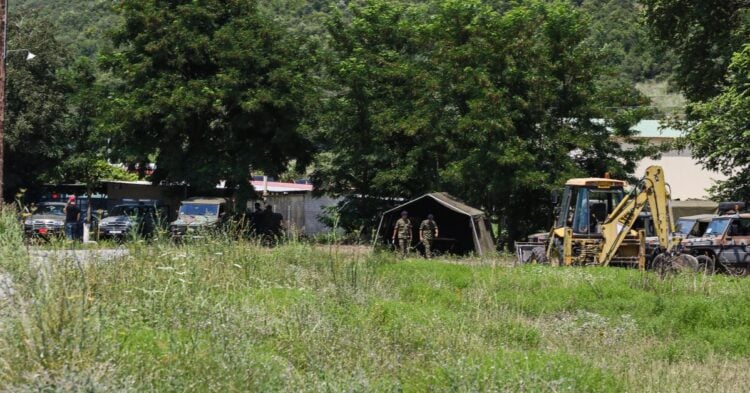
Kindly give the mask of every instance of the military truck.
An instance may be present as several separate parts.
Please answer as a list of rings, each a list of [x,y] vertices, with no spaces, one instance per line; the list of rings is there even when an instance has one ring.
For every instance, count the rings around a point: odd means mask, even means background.
[[[739,275],[747,275],[750,271],[750,231],[750,213],[741,213],[715,217],[711,220],[702,236],[682,240],[683,252],[693,254],[698,260],[699,266],[707,272],[711,273],[718,271]]]
[[[227,222],[231,214],[232,203],[229,199],[217,197],[193,197],[183,201],[180,206],[177,219],[169,224],[169,229],[170,235],[175,239],[187,237],[200,237],[208,231],[221,229]]]

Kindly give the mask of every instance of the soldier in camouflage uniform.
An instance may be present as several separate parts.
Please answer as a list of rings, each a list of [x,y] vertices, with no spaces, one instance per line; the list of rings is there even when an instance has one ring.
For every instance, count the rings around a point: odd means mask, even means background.
[[[401,211],[401,218],[396,222],[393,234],[393,239],[394,243],[399,247],[402,256],[406,256],[411,243],[412,229],[412,225],[408,217],[408,211]]]
[[[423,243],[425,251],[425,257],[429,259],[433,256],[431,252],[434,239],[438,237],[438,227],[434,219],[433,214],[428,214],[427,219],[422,221],[419,228],[420,240]]]

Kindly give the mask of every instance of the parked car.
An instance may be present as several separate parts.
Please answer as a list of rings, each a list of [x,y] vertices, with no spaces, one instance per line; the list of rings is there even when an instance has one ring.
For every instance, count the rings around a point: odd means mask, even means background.
[[[687,216],[679,218],[675,224],[675,230],[672,234],[672,237],[680,238],[680,240],[690,238],[701,237],[706,230],[709,224],[713,218],[718,216],[714,214],[698,214],[700,215]],[[647,251],[647,262],[650,263],[659,251],[659,241],[658,237],[651,234],[647,231],[646,245]]]
[[[106,217],[100,220],[98,229],[100,238],[105,239],[109,238],[116,239],[122,239],[131,234],[136,234],[143,237],[147,237],[152,235],[158,224],[159,218],[158,210],[156,206],[139,203],[118,204],[108,213]]]
[[[230,210],[232,205],[228,199],[215,197],[193,197],[182,202],[180,206],[177,219],[168,225],[170,233],[173,238],[181,238],[187,236],[200,236],[203,231],[221,228],[227,221]]]
[[[682,239],[698,237],[702,237],[712,220],[718,216],[714,214],[699,214],[701,215],[688,216],[679,218],[675,224],[675,235],[680,237]]]
[[[64,210],[67,203],[61,202],[42,202],[37,205],[31,216],[24,221],[24,227],[26,235],[59,236],[64,236],[65,216]]]
[[[702,236],[698,237],[687,238],[682,241],[683,251],[694,255],[698,260],[699,264],[711,272],[719,270],[735,274],[747,274],[750,270],[750,247],[750,213],[742,213],[715,217],[711,220]]]

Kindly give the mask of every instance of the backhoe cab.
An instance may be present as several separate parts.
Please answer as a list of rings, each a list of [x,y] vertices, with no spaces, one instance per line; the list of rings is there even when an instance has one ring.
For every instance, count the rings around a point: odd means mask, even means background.
[[[535,262],[556,265],[616,265],[646,268],[645,231],[633,229],[647,204],[651,213],[651,221],[659,240],[659,253],[666,255],[657,261],[662,264],[674,262],[673,247],[678,242],[670,238],[670,234],[674,231],[665,179],[662,168],[657,166],[647,168],[645,176],[626,194],[626,182],[607,178],[590,178],[572,179],[566,182],[565,188],[556,210],[556,220],[550,233],[531,235],[527,243],[516,243],[517,257],[521,263]],[[685,264],[698,263],[693,260],[679,262]]]

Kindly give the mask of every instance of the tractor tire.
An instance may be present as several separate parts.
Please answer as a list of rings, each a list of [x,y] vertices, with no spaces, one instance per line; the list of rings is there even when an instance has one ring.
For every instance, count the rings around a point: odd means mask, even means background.
[[[670,273],[669,265],[667,262],[667,256],[664,254],[657,254],[653,259],[651,265],[653,269],[659,277],[663,278]]]
[[[713,258],[706,255],[700,255],[696,257],[698,264],[698,272],[708,275],[712,275],[716,273],[716,264]]]
[[[540,246],[541,247],[536,247],[532,249],[531,256],[528,263],[533,264],[547,264],[549,261],[547,257],[545,248]]]
[[[661,278],[664,278],[668,276],[682,272],[695,272],[699,270],[699,262],[693,255],[683,254],[673,256],[663,253],[656,256],[653,261],[652,265],[654,269]]]
[[[681,254],[674,257],[672,261],[673,267],[679,271],[686,272],[695,272],[699,271],[699,261],[694,256],[687,254]]]

